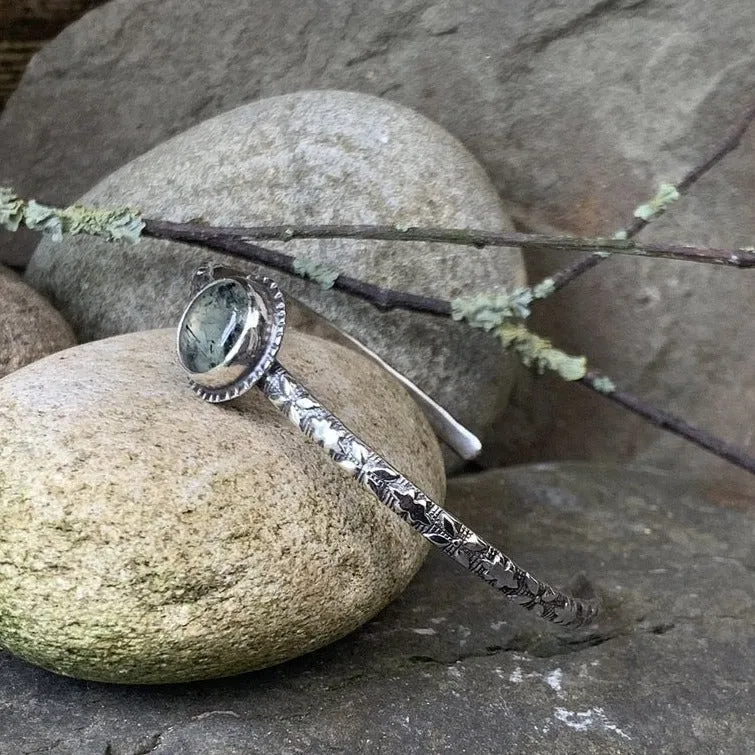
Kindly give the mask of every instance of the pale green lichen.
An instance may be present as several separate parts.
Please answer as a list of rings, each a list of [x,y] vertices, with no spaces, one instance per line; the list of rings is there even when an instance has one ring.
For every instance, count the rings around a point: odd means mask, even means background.
[[[665,211],[671,203],[679,199],[680,195],[674,184],[662,183],[659,187],[657,194],[648,202],[640,205],[634,210],[634,216],[641,219],[646,222],[650,222]]]
[[[474,327],[489,331],[510,319],[526,319],[530,314],[530,306],[533,300],[532,290],[526,287],[521,287],[509,292],[494,294],[480,294],[467,297],[458,297],[451,301],[452,318],[457,321],[464,320]]]
[[[577,357],[569,355],[562,351],[553,347],[549,340],[530,332],[522,323],[504,323],[496,329],[495,334],[505,349],[514,351],[525,366],[534,367],[540,375],[549,370],[555,372],[566,381],[574,381],[579,380],[585,376],[587,372],[586,358],[582,356]]]
[[[614,234],[612,238],[616,240],[627,240],[628,238],[628,233],[626,230],[622,229],[614,233]]]
[[[617,389],[617,387],[613,381],[607,376],[600,376],[593,381],[593,387],[601,393],[606,394],[614,393]]]
[[[91,208],[75,205],[63,211],[63,221],[69,225],[65,232],[73,234],[82,234],[98,236],[114,241],[122,240],[136,244],[145,225],[139,212],[129,208],[111,209],[113,210]]]
[[[556,290],[555,280],[549,277],[544,279],[532,288],[532,295],[534,299],[545,299],[552,295]]]
[[[294,272],[301,277],[310,279],[320,284],[323,288],[328,289],[332,288],[340,273],[336,268],[325,263],[318,262],[306,257],[297,257],[294,261]]]
[[[112,209],[100,209],[76,205],[65,208],[54,208],[32,200],[27,202],[18,197],[12,189],[0,186],[0,225],[9,230],[16,231],[22,223],[29,229],[42,232],[54,241],[61,241],[64,235],[88,235],[100,237],[110,241],[124,240],[133,243],[137,242],[145,225],[139,212],[128,208]]]
[[[489,331],[509,320],[525,320],[531,316],[531,305],[534,300],[547,298],[557,291],[555,279],[548,277],[533,287],[519,287],[510,292],[506,292],[495,294],[482,294],[457,298],[451,301],[453,320],[466,320],[470,325]]]
[[[397,222],[394,226],[395,230],[402,233],[409,231],[412,226],[408,223],[404,222]]]
[[[26,206],[24,212],[24,223],[26,227],[32,230],[39,231],[48,236],[55,242],[61,241],[63,237],[63,223],[62,219],[55,209],[38,203],[32,199]]]
[[[14,193],[12,189],[5,187],[0,187],[0,226],[1,226],[12,232],[17,231],[23,219],[24,211],[24,201]]]

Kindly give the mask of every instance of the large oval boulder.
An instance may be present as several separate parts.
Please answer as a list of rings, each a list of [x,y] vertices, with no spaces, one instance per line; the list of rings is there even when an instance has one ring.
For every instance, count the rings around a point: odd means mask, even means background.
[[[128,205],[141,208],[146,216],[184,222],[196,218],[218,225],[325,223],[390,223],[499,229],[510,227],[495,190],[481,167],[455,138],[431,121],[402,106],[370,96],[350,92],[322,91],[298,93],[255,102],[215,117],[166,142],[112,174],[82,198],[81,202],[104,206]],[[174,324],[186,297],[183,282],[194,265],[209,258],[228,261],[227,257],[173,243],[144,239],[133,248],[77,237],[60,244],[42,242],[29,265],[27,280],[55,300],[83,340]],[[275,273],[285,289],[345,328],[418,384],[474,431],[481,432],[491,424],[510,388],[514,365],[488,335],[442,318],[399,311],[381,313],[367,303],[305,281]],[[524,268],[518,250],[475,250],[447,245],[343,240],[289,242],[286,251],[332,265],[344,272],[389,287],[446,298],[513,287],[524,282]]]
[[[230,675],[280,662],[335,640],[362,624],[403,590],[422,562],[428,548],[420,536],[358,485],[255,390],[229,405],[212,405],[195,398],[174,358],[174,331],[159,330],[121,336],[73,348],[30,365],[0,381],[0,643],[11,652],[56,672],[89,679],[134,683],[172,682]],[[427,422],[402,388],[378,367],[342,347],[289,329],[280,360],[364,439],[439,501],[445,487],[441,454]]]

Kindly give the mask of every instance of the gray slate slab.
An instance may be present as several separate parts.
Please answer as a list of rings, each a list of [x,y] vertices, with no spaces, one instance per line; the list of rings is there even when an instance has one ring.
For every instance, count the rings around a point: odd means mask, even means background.
[[[755,747],[753,676],[755,662],[753,514],[711,506],[700,491],[681,479],[645,470],[582,464],[562,464],[515,468],[454,480],[447,505],[537,574],[601,595],[607,607],[604,617],[592,630],[552,632],[439,554],[433,554],[406,593],[376,619],[346,639],[312,655],[266,671],[207,683],[158,687],[115,687],[58,677],[0,654],[0,754],[49,752],[58,755],[216,754],[383,753],[751,753]]]

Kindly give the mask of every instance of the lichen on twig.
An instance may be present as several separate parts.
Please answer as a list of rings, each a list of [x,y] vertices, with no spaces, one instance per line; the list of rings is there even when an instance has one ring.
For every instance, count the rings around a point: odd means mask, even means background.
[[[539,374],[543,374],[547,371],[552,371],[568,382],[581,380],[587,373],[587,359],[583,356],[572,356],[554,347],[550,341],[528,330],[523,323],[504,322],[495,329],[495,335],[505,349],[515,352],[523,364],[528,367],[533,367]]]
[[[478,295],[454,299],[451,303],[453,320],[463,320],[473,327],[492,332],[505,350],[514,352],[525,366],[534,368],[540,375],[549,370],[555,372],[565,380],[570,381],[580,380],[587,372],[586,358],[571,356],[553,346],[550,341],[528,330],[522,321],[530,315],[530,305],[534,297],[532,289],[521,286],[510,293],[502,293],[491,295]]]
[[[509,320],[524,320],[529,318],[531,314],[531,306],[534,300],[545,298],[551,293],[553,286],[553,279],[547,278],[533,288],[529,287],[518,287],[509,292],[501,292],[494,294],[481,294],[465,297],[459,297],[451,300],[452,315],[453,319],[459,321],[464,320],[474,327],[489,331]]]
[[[592,386],[595,390],[605,395],[608,395],[616,392],[617,388],[616,384],[609,377],[601,375],[594,379]]]
[[[636,207],[633,213],[634,217],[639,218],[647,223],[655,219],[659,216],[675,201],[679,199],[681,195],[677,189],[673,184],[665,183],[661,183],[655,196],[647,202]]]
[[[298,276],[312,280],[318,283],[325,289],[329,289],[333,287],[337,278],[341,274],[339,270],[333,266],[313,260],[307,257],[299,256],[294,259],[293,266],[293,270]]]
[[[25,203],[21,198],[17,196],[13,190],[7,187],[0,187],[0,225],[13,233],[18,230],[24,218]]]
[[[110,241],[123,240],[132,243],[137,242],[145,226],[140,213],[130,208],[101,209],[79,205],[74,205],[64,208],[57,208],[45,205],[33,200],[27,202],[19,197],[13,190],[7,187],[0,187],[0,225],[10,231],[17,231],[22,224],[32,230],[39,231],[56,242],[61,241],[64,235],[87,235],[100,237]]]
[[[465,321],[474,327],[489,331],[511,319],[527,319],[530,314],[530,305],[533,299],[532,291],[527,287],[519,287],[510,292],[502,292],[494,294],[479,294],[471,296],[454,298],[451,302],[452,318],[457,321]]]

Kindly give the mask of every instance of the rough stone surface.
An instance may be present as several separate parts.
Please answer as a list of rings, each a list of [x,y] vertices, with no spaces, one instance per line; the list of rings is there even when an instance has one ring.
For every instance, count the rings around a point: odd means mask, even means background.
[[[210,405],[193,396],[175,359],[174,331],[165,329],[112,338],[67,350],[14,373],[0,381],[0,642],[11,651],[42,666],[82,678],[135,683],[212,678],[273,664],[315,649],[355,629],[391,601],[408,583],[427,553],[423,540],[339,469],[256,390],[228,406]],[[429,426],[406,393],[379,368],[339,346],[289,330],[280,360],[348,424],[432,495],[442,498],[445,486],[441,456]]]
[[[369,96],[342,92],[309,92],[255,102],[209,120],[163,144],[113,174],[84,196],[83,201],[106,206],[125,205],[140,207],[147,216],[182,221],[198,217],[219,225],[240,224],[328,222],[390,223],[401,221],[435,225],[508,227],[498,197],[483,170],[453,137],[425,118],[401,106]],[[368,304],[302,280],[275,274],[282,286],[371,347],[477,433],[489,427],[512,386],[515,365],[489,336],[448,320],[400,311],[381,313]],[[77,237],[61,244],[43,241],[30,264],[26,278],[57,302],[82,340],[175,323],[186,302],[185,282],[194,265],[214,256],[204,250],[147,239],[132,248]],[[517,250],[489,250],[471,255],[468,249],[424,244],[301,241],[288,244],[287,251],[335,265],[344,272],[388,286],[448,298],[486,288],[500,289],[524,283],[523,259]]]
[[[16,274],[0,265],[0,320],[3,324],[0,328],[0,378],[29,363],[53,353],[74,345],[76,341],[71,328],[45,298],[28,285]]]
[[[275,669],[215,682],[161,687],[118,687],[78,682],[49,674],[6,655],[0,657],[2,679],[0,716],[6,738],[0,752],[91,755],[149,752],[162,755],[198,752],[214,755],[300,753],[535,753],[638,754],[717,753],[739,755],[751,752],[755,736],[752,712],[755,635],[753,621],[753,513],[712,507],[704,492],[670,475],[606,465],[563,464],[517,468],[451,481],[448,506],[534,571],[564,585],[582,570],[610,607],[594,630],[554,633],[435,551],[404,594],[373,621],[341,642]]]
[[[651,197],[659,181],[676,181],[701,158],[751,100],[755,77],[753,37],[755,6],[750,0],[729,0],[712,11],[709,0],[482,0],[471,5],[461,0],[346,1],[288,0],[272,3],[214,2],[195,0],[120,0],[94,12],[37,55],[0,122],[0,175],[28,193],[72,200],[120,164],[199,120],[254,98],[307,88],[338,87],[378,94],[415,108],[447,128],[481,160],[505,199],[518,205],[524,226],[537,229],[541,221],[575,233],[612,233],[627,222],[635,206]],[[624,386],[736,442],[753,447],[751,389],[743,377],[752,373],[755,335],[744,326],[754,315],[748,274],[680,263],[612,260],[539,309],[536,326],[551,333],[563,347],[584,353]],[[577,388],[542,382],[492,437],[499,444],[492,461],[561,457],[638,458],[687,465],[709,477],[726,477],[729,468]],[[753,210],[755,134],[748,135],[740,149],[644,237],[717,245],[751,245],[755,230]],[[565,260],[531,255],[533,278]]]

